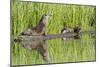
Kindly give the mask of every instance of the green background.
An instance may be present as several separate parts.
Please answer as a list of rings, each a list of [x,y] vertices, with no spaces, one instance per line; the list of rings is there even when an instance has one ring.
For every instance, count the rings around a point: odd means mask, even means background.
[[[36,26],[40,19],[43,14],[47,14],[52,15],[50,21],[49,19],[48,30],[48,34],[59,34],[61,30],[64,26],[72,28],[76,26],[80,26],[83,32],[84,31],[88,31],[94,29],[95,29],[96,25],[96,6],[87,5],[83,5],[65,4],[60,4],[46,3],[28,2],[22,2],[14,0],[12,0],[11,7],[11,33],[12,39],[16,38],[21,32],[25,30],[29,27]],[[95,41],[95,37],[93,37],[89,34],[86,34],[81,36],[81,39],[77,40],[73,39],[69,39],[65,41],[64,41],[60,39],[56,39],[48,40],[48,44],[49,58],[50,59],[49,63],[56,63],[71,62],[88,61],[95,61],[95,45],[96,47]],[[22,65],[39,64],[46,64],[39,53],[37,52],[33,50],[33,51],[28,50],[22,47],[20,43],[17,43],[12,40],[11,51],[11,65]],[[94,23],[92,27],[91,28],[90,24],[92,21],[92,19],[94,19]]]

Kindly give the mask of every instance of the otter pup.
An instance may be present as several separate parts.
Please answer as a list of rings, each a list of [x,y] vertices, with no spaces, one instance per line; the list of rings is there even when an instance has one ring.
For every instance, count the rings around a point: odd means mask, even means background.
[[[77,26],[77,27],[72,28],[74,29],[74,33],[75,33],[79,34],[81,29],[81,28]]]
[[[35,27],[30,28],[25,31],[21,33],[21,35],[25,35],[29,36],[34,35],[46,35],[47,33],[46,29],[47,29],[49,17],[49,15],[45,14],[44,14],[40,20],[37,26]]]
[[[79,34],[81,30],[81,28],[77,26],[78,27],[74,27],[73,29],[75,34],[76,33],[77,34],[73,37],[76,39],[80,39],[80,35]]]
[[[61,31],[62,34],[66,34],[70,32],[73,32],[77,34],[73,37],[76,39],[79,39],[80,37],[79,35],[81,28],[79,27],[72,28],[74,29],[64,27]],[[62,40],[66,40],[68,38],[62,38]]]
[[[72,32],[72,29],[64,27],[61,31],[62,34],[66,34],[67,33]],[[66,38],[62,38],[62,40],[66,40]]]

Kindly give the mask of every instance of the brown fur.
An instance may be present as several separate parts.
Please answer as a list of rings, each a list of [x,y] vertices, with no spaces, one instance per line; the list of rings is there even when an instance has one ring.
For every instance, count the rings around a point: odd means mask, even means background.
[[[47,34],[47,29],[46,31],[48,24],[48,20],[49,16],[45,14],[44,14],[36,27],[34,27],[30,28],[20,34],[23,35],[40,35]]]
[[[43,15],[38,24],[36,27],[32,27],[21,33],[21,35],[27,36],[36,35],[46,35],[47,34],[47,30],[45,29],[47,29],[48,19],[48,15]],[[22,42],[22,46],[25,48],[30,49],[34,49],[38,51],[42,56],[45,61],[48,61],[48,54],[46,41],[38,40],[39,41],[35,40],[37,41],[31,41],[33,42],[28,41],[30,42],[24,41]]]

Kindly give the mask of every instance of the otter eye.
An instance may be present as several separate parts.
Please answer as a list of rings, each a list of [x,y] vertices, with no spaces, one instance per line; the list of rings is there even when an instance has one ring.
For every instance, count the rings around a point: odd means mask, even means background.
[[[44,15],[47,16],[47,14]]]

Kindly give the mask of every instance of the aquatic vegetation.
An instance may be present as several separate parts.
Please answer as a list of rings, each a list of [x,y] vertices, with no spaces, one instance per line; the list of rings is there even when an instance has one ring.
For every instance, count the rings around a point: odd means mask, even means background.
[[[12,28],[11,31],[11,35],[13,36],[13,40],[15,38],[22,32],[29,27],[36,26],[38,24],[39,20],[43,14],[48,14],[52,15],[50,21],[49,19],[48,29],[47,27],[48,33],[49,34],[59,34],[61,30],[64,26],[73,28],[77,26],[78,25],[80,25],[82,31],[86,31],[90,30],[95,29],[96,21],[95,23],[96,17],[96,13],[95,15],[96,9],[96,7],[95,6],[83,5],[65,4],[59,4],[43,3],[25,2],[19,2],[21,1],[15,2],[14,0],[11,5],[12,9],[11,10],[12,14],[11,15],[11,24]],[[56,39],[48,40],[48,44],[49,60],[50,60],[49,63],[56,63],[71,62],[88,61],[95,61],[95,37],[93,38],[92,39],[90,34],[85,34],[87,35],[82,35],[80,39],[78,40],[73,39],[69,39],[65,41],[64,41],[60,39]],[[42,58],[42,57],[37,51],[33,50],[28,50],[24,48],[19,44],[21,43],[12,42],[11,49],[11,57],[12,65],[22,65],[39,64],[47,64]],[[91,16],[93,17],[94,23],[93,22],[92,28],[89,24]]]

